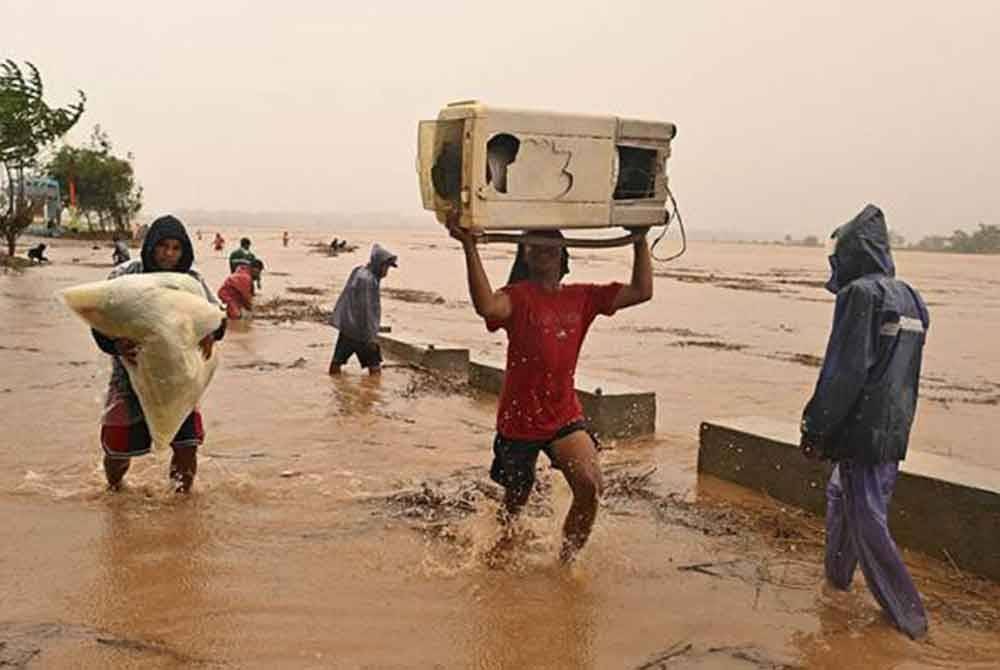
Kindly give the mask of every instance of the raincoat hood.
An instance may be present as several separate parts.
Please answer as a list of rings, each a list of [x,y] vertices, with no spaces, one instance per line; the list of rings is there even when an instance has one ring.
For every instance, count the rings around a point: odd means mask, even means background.
[[[380,270],[383,265],[387,264],[393,267],[398,267],[398,257],[376,243],[372,247],[368,267],[372,274],[377,278],[381,276]]]
[[[830,237],[836,240],[835,252],[829,257],[832,273],[825,287],[835,294],[854,280],[869,274],[881,274],[891,277],[895,277],[895,266],[891,255],[889,236],[883,213],[877,206],[869,204],[852,220],[836,229]]]
[[[143,272],[150,272],[165,271],[155,266],[154,247],[161,241],[165,239],[175,239],[181,242],[182,252],[178,265],[170,271],[177,272],[188,272],[192,267],[194,260],[194,252],[192,243],[181,221],[171,215],[166,215],[158,218],[151,224],[143,242],[141,253]]]

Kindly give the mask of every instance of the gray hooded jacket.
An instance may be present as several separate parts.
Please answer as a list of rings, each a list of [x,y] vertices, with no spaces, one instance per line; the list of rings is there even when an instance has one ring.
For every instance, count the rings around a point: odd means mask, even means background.
[[[882,212],[869,204],[857,217],[835,231],[836,249],[830,259],[832,274],[826,287],[837,295],[832,331],[815,391],[804,411],[801,428],[804,435],[818,445],[824,456],[834,460],[852,459],[871,464],[904,460],[916,408],[923,348],[929,323],[928,310],[920,295],[906,283],[894,278],[895,268],[890,251],[888,232]]]
[[[381,267],[386,264],[395,265],[397,257],[378,244],[373,244],[368,264],[354,268],[347,281],[336,303],[329,322],[344,335],[352,339],[366,343],[374,341],[379,331],[381,315],[380,294]]]

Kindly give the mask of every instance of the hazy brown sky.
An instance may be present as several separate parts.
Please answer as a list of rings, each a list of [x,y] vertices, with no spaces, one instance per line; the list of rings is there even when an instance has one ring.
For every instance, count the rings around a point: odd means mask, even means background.
[[[157,3],[115,0],[29,2],[0,0],[0,55],[39,65],[55,102],[65,102],[76,87],[88,93],[88,110],[73,139],[83,139],[97,122],[109,132],[118,149],[134,152],[149,214],[189,208],[317,211],[380,211],[418,214],[420,207],[414,167],[416,124],[450,101],[472,97],[496,105],[614,114],[673,121],[680,127],[669,171],[690,228],[803,233],[826,231],[871,200],[882,205],[893,225],[909,236],[1000,221],[1000,2],[988,0],[850,2],[702,0],[531,2],[350,2],[202,0]]]

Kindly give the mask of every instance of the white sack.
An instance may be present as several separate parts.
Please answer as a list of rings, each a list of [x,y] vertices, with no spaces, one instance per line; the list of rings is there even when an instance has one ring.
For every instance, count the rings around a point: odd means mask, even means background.
[[[125,338],[138,342],[139,350],[135,365],[121,359],[142,408],[154,445],[165,448],[194,408],[210,382],[218,363],[217,348],[208,360],[204,359],[199,344],[200,340],[220,327],[223,315],[219,307],[208,302],[201,283],[186,273],[156,272],[121,276],[115,279],[84,284],[63,290],[61,296],[66,305],[97,331],[114,339]]]

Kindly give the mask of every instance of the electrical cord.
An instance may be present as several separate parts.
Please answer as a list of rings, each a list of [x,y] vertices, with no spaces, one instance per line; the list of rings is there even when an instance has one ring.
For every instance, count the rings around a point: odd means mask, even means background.
[[[653,242],[650,249],[652,258],[657,261],[662,262],[670,262],[680,257],[685,253],[687,248],[686,235],[682,216],[672,191],[667,187],[667,194],[671,203],[672,211],[666,213],[663,230],[660,234]],[[668,231],[672,218],[676,218],[680,232],[681,238],[681,249],[676,253],[665,258],[660,258],[655,255],[655,249],[658,243],[664,238]]]

